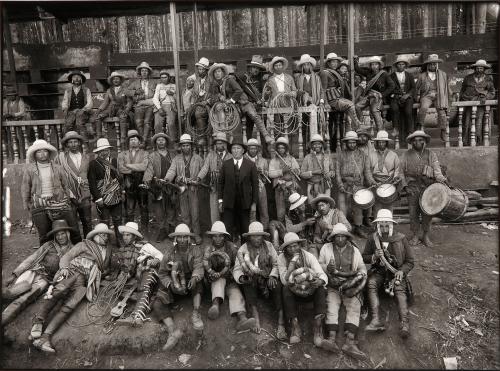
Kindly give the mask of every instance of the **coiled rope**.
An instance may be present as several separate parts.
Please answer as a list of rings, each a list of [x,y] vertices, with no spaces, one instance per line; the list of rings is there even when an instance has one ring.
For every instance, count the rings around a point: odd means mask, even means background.
[[[295,97],[292,96],[288,93],[278,93],[269,103],[269,108],[291,108],[292,112],[288,114],[281,114],[283,117],[283,122],[275,122],[274,127],[274,131],[280,135],[292,134],[298,131],[300,124],[302,120],[301,113],[297,112],[298,107],[298,103]]]
[[[240,121],[240,116],[239,111],[236,105],[232,103],[218,102],[211,107],[209,114],[209,121],[212,127],[214,132],[223,132],[230,133],[239,125]]]
[[[192,136],[195,140],[195,142],[197,138],[203,137],[209,134],[211,129],[209,124],[205,127],[207,128],[202,129],[198,129],[192,125],[192,117],[197,107],[201,107],[206,110],[207,106],[203,103],[198,102],[198,103],[193,104],[190,108],[187,113],[186,126],[186,132]]]

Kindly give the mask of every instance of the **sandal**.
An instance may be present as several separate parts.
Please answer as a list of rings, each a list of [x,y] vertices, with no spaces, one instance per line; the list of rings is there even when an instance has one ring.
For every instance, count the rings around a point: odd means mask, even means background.
[[[40,339],[36,339],[33,343],[33,346],[38,349],[42,351],[50,353],[54,353],[56,352],[49,340],[46,338],[38,338]]]

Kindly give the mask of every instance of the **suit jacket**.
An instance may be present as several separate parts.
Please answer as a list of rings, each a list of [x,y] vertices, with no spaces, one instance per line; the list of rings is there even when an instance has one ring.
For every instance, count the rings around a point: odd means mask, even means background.
[[[234,160],[230,159],[225,161],[222,166],[219,178],[219,188],[218,186],[219,199],[223,200],[224,208],[233,208],[235,203],[236,187],[238,187],[241,200],[240,199],[242,209],[249,209],[252,203],[256,203],[258,199],[258,178],[257,169],[254,163],[250,160],[244,157],[240,169],[239,183],[236,185],[234,170]]]
[[[389,77],[394,81],[395,85],[395,89],[393,90],[393,94],[396,95],[400,95],[409,94],[414,99],[416,85],[413,77],[409,72],[405,71],[404,70],[405,76],[405,81],[404,88],[402,91],[399,81],[397,77],[396,72],[392,72]]]

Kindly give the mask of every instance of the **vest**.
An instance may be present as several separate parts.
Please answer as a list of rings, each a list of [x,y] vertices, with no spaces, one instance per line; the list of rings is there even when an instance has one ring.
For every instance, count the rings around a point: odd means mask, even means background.
[[[85,94],[84,94],[83,90],[84,90],[83,86],[81,86],[79,91],[77,95],[72,88],[71,90],[71,95],[69,107],[69,110],[81,109],[85,106],[86,102]]]
[[[338,248],[333,247],[333,251],[335,259],[335,268],[340,271],[346,272],[350,270],[351,272],[354,253],[354,249],[352,245],[348,244],[345,248],[343,254],[341,255]]]
[[[312,92],[311,79],[315,77],[311,74],[310,76],[309,82],[304,76],[303,83],[303,90],[311,95],[312,95]]]

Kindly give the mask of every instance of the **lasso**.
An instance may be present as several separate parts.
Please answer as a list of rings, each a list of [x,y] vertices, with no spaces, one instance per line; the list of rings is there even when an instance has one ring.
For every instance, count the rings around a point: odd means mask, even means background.
[[[203,103],[200,102],[193,104],[190,108],[187,113],[186,124],[186,132],[193,136],[196,139],[208,135],[210,131],[210,125],[207,125],[206,128],[200,130],[195,127],[193,127],[191,123],[192,121],[192,116],[198,106],[199,106],[205,109],[207,106]]]
[[[288,93],[278,93],[269,103],[269,108],[291,108],[292,112],[289,114],[282,114],[284,121],[283,123],[279,123],[275,122],[274,129],[275,132],[281,135],[292,134],[298,131],[300,125],[301,119],[301,114],[297,110],[299,105],[295,97],[292,96]]]
[[[233,131],[240,123],[240,117],[238,109],[236,105],[232,103],[218,102],[211,107],[209,114],[209,121],[212,127],[214,132],[224,132],[228,133]],[[223,111],[223,119],[219,118],[221,117],[221,111]]]

